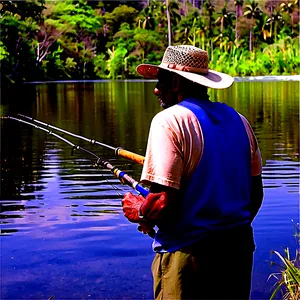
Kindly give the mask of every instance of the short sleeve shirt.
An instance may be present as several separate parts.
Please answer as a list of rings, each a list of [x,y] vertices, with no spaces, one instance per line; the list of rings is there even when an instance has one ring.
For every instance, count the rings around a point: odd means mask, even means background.
[[[144,164],[141,177],[141,181],[147,184],[151,182],[157,183],[162,185],[179,189],[181,180],[191,175],[196,168],[201,158],[203,147],[203,137],[200,123],[192,111],[180,105],[175,105],[158,113],[153,119],[151,123]],[[252,176],[260,175],[262,171],[262,161],[259,147],[251,126],[244,116],[240,115],[245,127],[250,142],[251,152],[251,168]]]

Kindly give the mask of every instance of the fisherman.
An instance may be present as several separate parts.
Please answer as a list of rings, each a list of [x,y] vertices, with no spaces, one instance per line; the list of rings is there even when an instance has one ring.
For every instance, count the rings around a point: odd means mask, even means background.
[[[150,186],[150,193],[146,198],[129,193],[125,194],[122,202],[124,214],[130,222],[139,223],[139,230],[147,234],[155,225],[158,229],[153,240],[153,249],[156,253],[152,266],[155,299],[250,299],[253,258],[255,247],[251,223],[257,214],[263,200],[262,173],[262,161],[258,144],[252,129],[246,118],[224,103],[211,102],[207,93],[207,88],[223,89],[232,86],[233,78],[226,74],[208,69],[208,56],[206,51],[187,45],[167,47],[160,65],[141,64],[137,68],[137,72],[144,77],[158,79],[154,92],[163,108],[152,120],[141,178],[141,182]]]

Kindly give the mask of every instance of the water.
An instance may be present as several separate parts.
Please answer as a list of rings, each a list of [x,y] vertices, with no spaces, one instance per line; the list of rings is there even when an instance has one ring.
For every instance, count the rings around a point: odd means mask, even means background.
[[[71,147],[55,138],[31,127],[11,120],[3,120],[1,130],[1,299],[47,299],[52,296],[56,299],[152,299],[152,280],[150,269],[153,256],[150,238],[138,232],[135,225],[128,222],[122,214],[121,201],[122,195],[132,189],[123,185],[106,170],[94,168],[88,156],[76,151],[72,157]],[[275,279],[267,280],[269,275],[279,269],[270,266],[270,260],[278,261],[274,255],[270,256],[271,249],[283,253],[284,247],[289,247],[293,257],[297,245],[294,239],[294,226],[299,220],[299,82],[284,81],[276,82],[253,82],[236,82],[229,90],[211,91],[211,99],[228,103],[248,118],[258,138],[263,158],[263,178],[265,195],[263,205],[254,223],[256,246],[253,276],[252,299],[268,299]],[[120,147],[144,155],[149,127],[152,118],[160,109],[153,93],[154,82],[109,82],[65,83],[27,85],[2,94],[1,115],[24,114],[89,138],[93,138],[115,147]],[[114,156],[113,151],[78,140],[70,138],[71,141],[95,152],[138,180],[141,170],[141,165]]]

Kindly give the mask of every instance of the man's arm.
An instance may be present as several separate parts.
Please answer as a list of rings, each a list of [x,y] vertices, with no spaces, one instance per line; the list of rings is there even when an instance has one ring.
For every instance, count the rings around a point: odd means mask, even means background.
[[[136,196],[128,192],[124,197],[122,201],[123,210],[125,215],[129,221],[134,222],[147,221],[156,224],[157,221],[169,222],[173,219],[176,212],[176,202],[178,191],[174,188],[152,183],[151,186],[149,195],[145,199],[140,196]]]
[[[259,210],[262,204],[263,196],[264,196],[263,191],[263,189],[262,176],[260,175],[256,176],[252,176],[251,196],[250,205],[251,218],[251,222],[253,221]]]
[[[173,219],[176,209],[176,201],[178,193],[177,189],[169,187],[154,183],[152,183],[150,188],[150,192],[141,206],[140,210],[141,214],[145,216],[145,218],[151,222],[155,223],[157,221],[161,221],[165,222]]]

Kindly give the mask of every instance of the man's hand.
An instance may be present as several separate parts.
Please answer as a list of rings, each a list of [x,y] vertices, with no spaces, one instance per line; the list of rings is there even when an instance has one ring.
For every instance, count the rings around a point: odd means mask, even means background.
[[[141,232],[145,234],[153,235],[154,232],[155,234],[153,227],[154,229],[154,225],[148,222],[144,221],[140,222],[138,227],[137,229]]]
[[[141,196],[136,196],[131,193],[126,193],[122,200],[123,211],[126,218],[131,222],[145,224],[145,223],[156,224],[157,221],[169,222],[172,221],[177,214],[177,206],[176,204],[177,190],[173,188],[169,188],[165,187],[162,189],[160,185],[155,185],[146,198],[146,199]],[[143,216],[141,219],[141,215]]]
[[[141,222],[142,219],[139,216],[139,210],[142,204],[145,200],[146,199],[141,196],[142,195],[136,196],[131,193],[126,193],[123,198],[122,201],[122,205],[124,214],[127,219],[131,222],[137,223]]]
[[[143,204],[140,209],[140,211],[145,217],[148,221],[154,222],[160,220],[164,220],[167,216],[166,217],[166,212],[168,205],[168,200],[166,192],[154,193],[150,192],[146,198],[145,202]]]

